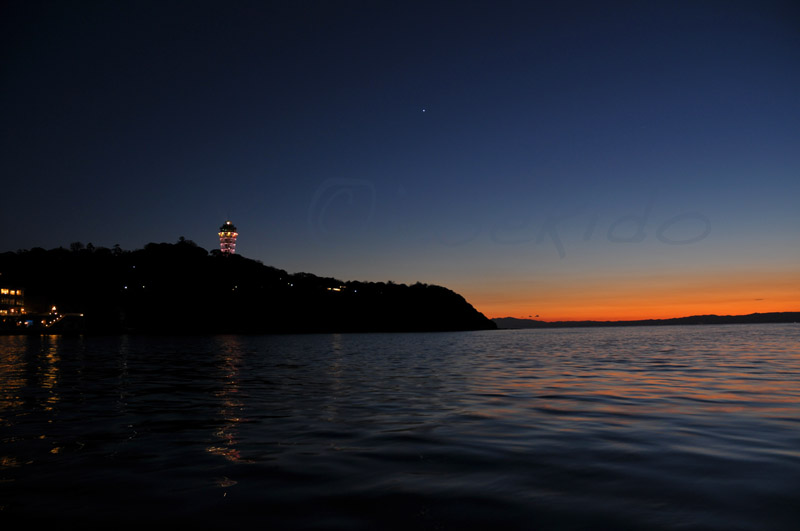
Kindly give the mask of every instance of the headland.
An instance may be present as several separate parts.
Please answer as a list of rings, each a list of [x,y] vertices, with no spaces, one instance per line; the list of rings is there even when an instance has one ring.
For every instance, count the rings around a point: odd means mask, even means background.
[[[47,250],[40,248],[0,254],[0,284],[12,287],[24,297],[25,314],[20,313],[22,305],[1,317],[5,333],[22,332],[58,333],[58,323],[70,324],[70,330],[101,334],[120,333],[204,334],[211,333],[301,333],[452,331],[494,329],[496,325],[473,307],[460,295],[444,287],[420,283],[410,285],[387,282],[344,281],[303,272],[291,274],[240,255],[206,250],[182,238],[176,243],[152,243],[134,251],[77,246]],[[53,326],[45,326],[48,319],[54,320],[62,316]]]

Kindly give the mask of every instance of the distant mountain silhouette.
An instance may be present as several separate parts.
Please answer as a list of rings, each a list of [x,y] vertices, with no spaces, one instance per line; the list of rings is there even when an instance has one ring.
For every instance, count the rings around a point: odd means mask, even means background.
[[[0,283],[24,289],[25,303],[29,310],[45,311],[55,304],[61,312],[79,312],[85,314],[86,330],[102,333],[133,332],[180,333],[276,333],[433,331],[495,329],[496,325],[470,305],[463,297],[444,287],[419,283],[410,286],[391,282],[349,282],[302,273],[291,274],[239,255],[224,255],[218,251],[209,252],[182,238],[176,244],[149,243],[143,249],[128,251],[72,244],[69,249],[60,248],[49,250],[38,248],[0,254]]]
[[[772,313],[755,313],[747,315],[732,316],[728,315],[699,315],[676,318],[620,321],[568,321],[548,322],[537,320],[508,317],[491,319],[497,324],[498,328],[509,329],[554,328],[577,327],[643,326],[674,325],[730,324],[759,323],[777,323],[800,322],[800,312],[774,312]]]

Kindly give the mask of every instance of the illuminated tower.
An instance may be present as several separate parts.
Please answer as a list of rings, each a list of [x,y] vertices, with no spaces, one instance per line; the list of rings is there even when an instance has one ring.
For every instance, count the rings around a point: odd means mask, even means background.
[[[220,249],[222,253],[231,254],[235,253],[236,240],[238,235],[237,229],[230,221],[226,221],[219,229]]]

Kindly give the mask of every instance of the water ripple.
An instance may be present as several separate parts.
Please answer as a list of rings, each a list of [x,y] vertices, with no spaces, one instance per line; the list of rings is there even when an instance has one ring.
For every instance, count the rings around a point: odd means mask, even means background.
[[[450,334],[170,337],[0,337],[0,516],[27,520],[106,525],[168,523],[211,529],[233,522],[250,527],[337,529],[742,529],[794,529],[800,514],[795,502],[800,493],[800,331],[792,325],[727,326],[501,331]]]

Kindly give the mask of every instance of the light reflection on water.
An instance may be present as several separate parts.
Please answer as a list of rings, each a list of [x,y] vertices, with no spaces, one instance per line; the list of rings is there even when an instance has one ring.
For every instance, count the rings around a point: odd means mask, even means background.
[[[800,495],[800,327],[793,325],[727,326],[543,330],[429,334],[173,337],[0,337],[0,516],[103,524],[173,522],[204,528],[232,523],[289,528],[363,529],[388,528],[454,529],[496,527],[507,529],[794,529],[800,517],[795,501]]]

